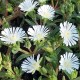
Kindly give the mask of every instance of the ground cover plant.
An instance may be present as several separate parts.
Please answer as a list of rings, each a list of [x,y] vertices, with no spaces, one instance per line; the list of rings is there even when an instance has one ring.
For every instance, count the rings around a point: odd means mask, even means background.
[[[80,0],[0,0],[0,80],[80,80]]]

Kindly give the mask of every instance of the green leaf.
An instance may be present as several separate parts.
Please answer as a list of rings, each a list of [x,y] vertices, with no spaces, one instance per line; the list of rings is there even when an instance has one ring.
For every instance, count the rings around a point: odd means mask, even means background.
[[[0,72],[0,77],[5,77],[5,72]]]
[[[72,52],[72,51],[69,47],[65,46],[61,46],[61,48],[68,52]]]
[[[25,47],[29,49],[30,49],[31,45],[30,41],[28,40],[26,40],[25,43]]]
[[[0,64],[0,72],[1,70],[3,66],[4,65]]]
[[[14,11],[13,10],[13,7],[12,6],[9,2],[8,4],[7,11],[10,12]]]
[[[52,62],[52,59],[49,57],[45,56],[46,60],[50,62]]]
[[[18,49],[14,48],[12,48],[12,53],[15,54],[19,51]]]
[[[72,79],[75,80],[80,80],[80,77],[75,78],[77,79]]]
[[[39,71],[42,75],[45,75],[47,72],[46,68],[42,67]]]
[[[71,75],[67,72],[64,70],[63,72],[66,74],[69,79],[70,80],[71,80]]]
[[[49,76],[49,80],[57,80],[57,76],[53,75],[51,76]]]
[[[36,24],[35,23],[29,19],[25,19],[25,20],[28,24],[32,26]]]
[[[17,63],[21,60],[28,57],[30,55],[24,54],[21,55],[17,58],[16,63]]]
[[[2,61],[2,57],[0,52],[0,65]]]
[[[62,80],[66,80],[64,75],[62,79]]]
[[[77,77],[78,73],[78,71],[74,70],[71,74],[71,79],[73,79]]]
[[[44,48],[43,49],[48,52],[51,53],[53,52],[53,48],[50,46],[44,46]]]
[[[40,76],[38,80],[42,80],[42,76]]]
[[[20,43],[17,43],[13,45],[12,48],[12,53],[15,54],[20,50]]]
[[[5,28],[9,28],[10,26],[8,22],[7,22],[5,18],[3,18],[3,30]]]

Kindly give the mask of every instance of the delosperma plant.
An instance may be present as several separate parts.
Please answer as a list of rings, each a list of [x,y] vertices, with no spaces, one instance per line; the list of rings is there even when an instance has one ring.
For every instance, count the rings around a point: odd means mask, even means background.
[[[80,0],[34,0],[0,0],[0,80],[80,80],[80,34]]]

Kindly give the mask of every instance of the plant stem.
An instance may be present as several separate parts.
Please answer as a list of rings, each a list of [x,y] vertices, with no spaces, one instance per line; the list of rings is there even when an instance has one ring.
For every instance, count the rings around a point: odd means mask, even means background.
[[[24,50],[20,48],[19,51],[26,54],[30,55],[30,53],[29,52]]]
[[[54,0],[51,0],[51,3],[54,9]]]
[[[44,19],[43,25],[45,25],[47,21],[47,19]]]
[[[8,47],[6,54],[7,55],[9,55],[11,51],[10,47]]]
[[[58,5],[58,0],[57,1],[55,7],[56,9]]]
[[[7,6],[8,8],[8,0],[5,1],[6,7],[6,8],[4,16],[7,17],[8,15]]]
[[[33,52],[33,54],[37,54],[36,53],[38,49],[38,47],[36,47]]]
[[[56,74],[58,74],[59,69],[59,65],[56,69]]]
[[[35,17],[34,22],[37,24],[35,25],[39,25]]]
[[[30,50],[32,49],[28,49],[31,54],[34,53]]]

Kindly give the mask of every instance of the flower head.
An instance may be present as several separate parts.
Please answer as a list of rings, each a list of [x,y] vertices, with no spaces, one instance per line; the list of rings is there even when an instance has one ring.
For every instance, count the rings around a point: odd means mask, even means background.
[[[60,69],[64,70],[71,74],[72,71],[74,71],[74,69],[78,69],[79,67],[79,61],[76,55],[72,53],[67,53],[66,51],[66,54],[61,55],[61,60],[59,61],[60,63],[59,69]]]
[[[22,4],[21,2],[19,6],[20,10],[25,12],[28,11],[29,12],[33,10],[38,4],[38,2],[33,0],[26,0],[22,2]]]
[[[60,23],[60,30],[61,36],[63,39],[63,43],[66,44],[67,47],[68,45],[71,46],[76,44],[76,41],[78,41],[79,36],[76,28],[73,24],[72,26],[72,23],[70,23],[66,21],[67,22],[62,23],[64,24]]]
[[[36,70],[39,70],[40,66],[40,59],[39,61],[40,57],[40,53],[39,55],[38,53],[37,60],[34,59],[34,55],[29,57],[25,60],[23,62],[21,66],[22,70],[23,71],[29,73],[35,73]]]
[[[39,40],[45,39],[43,38],[46,37],[49,31],[48,28],[47,28],[42,25],[43,26],[39,25],[34,25],[33,28],[29,28],[28,30],[28,34],[31,36],[29,38],[34,41]]]
[[[44,6],[40,6],[38,10],[38,14],[42,16],[44,18],[51,20],[53,19],[55,10],[54,10],[52,6],[48,5],[42,5]]]
[[[12,27],[10,28],[6,28],[2,31],[1,32],[0,40],[7,44],[13,44],[17,42],[17,41],[22,42],[26,35],[25,31],[21,28],[20,27],[14,28],[16,27]]]

